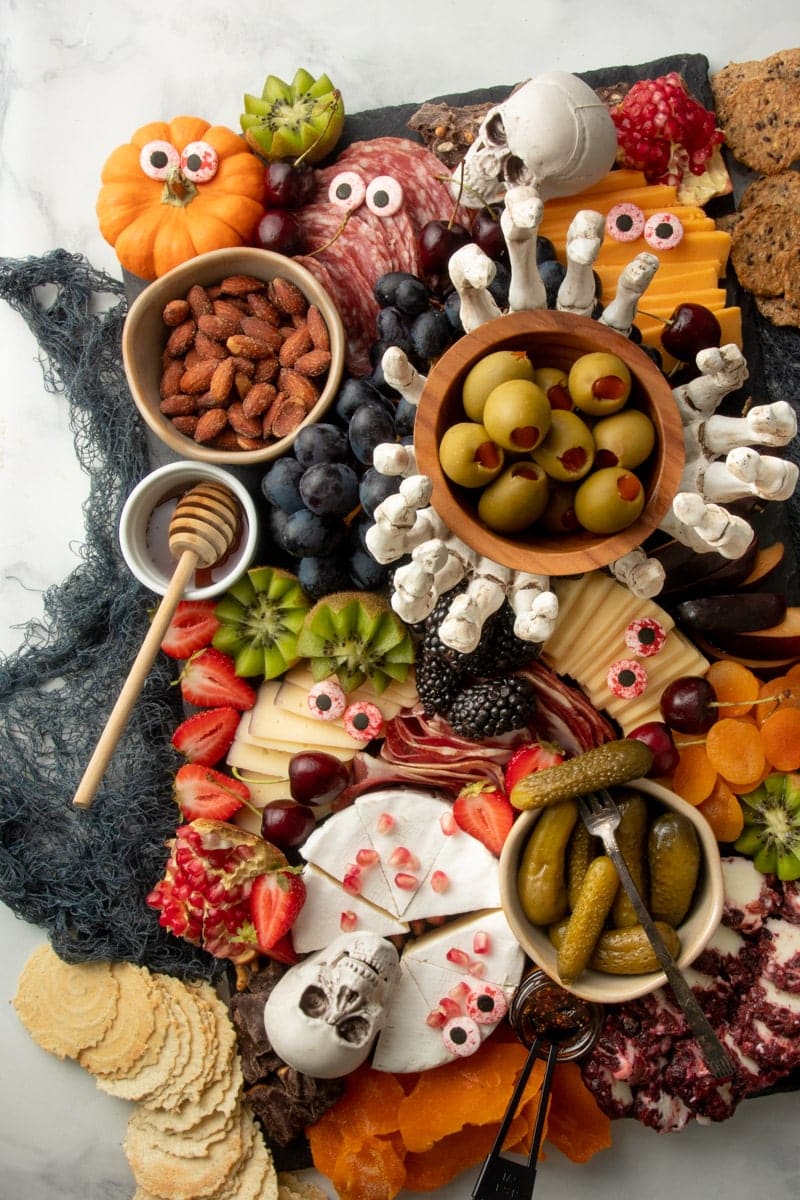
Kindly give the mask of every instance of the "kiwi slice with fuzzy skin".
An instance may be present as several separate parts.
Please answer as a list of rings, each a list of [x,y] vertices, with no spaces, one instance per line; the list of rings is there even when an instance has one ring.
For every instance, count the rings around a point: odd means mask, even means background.
[[[273,74],[267,77],[261,97],[250,94],[244,96],[244,111],[240,117],[240,124],[249,147],[258,155],[268,161],[301,158],[311,164],[322,160],[333,150],[341,135],[344,123],[344,108],[340,94],[325,73],[316,79],[307,71],[300,67],[289,84]]]
[[[368,680],[376,693],[381,694],[392,680],[403,682],[414,659],[414,644],[409,631],[384,598],[373,592],[347,591],[329,595],[317,601],[307,614],[297,642],[298,654],[307,658],[314,680],[318,682],[335,674],[345,693],[351,692]]]
[[[234,658],[236,675],[246,677],[263,675],[267,680],[279,676],[298,661],[297,637],[312,603],[295,576],[282,568],[263,566],[250,569],[225,593],[215,607],[215,615],[221,624],[212,640],[213,646]]]
[[[800,773],[771,773],[753,792],[740,796],[744,819],[744,829],[734,844],[734,849],[745,856],[752,858],[756,869],[765,874],[775,874],[780,881],[788,882],[800,879]]]

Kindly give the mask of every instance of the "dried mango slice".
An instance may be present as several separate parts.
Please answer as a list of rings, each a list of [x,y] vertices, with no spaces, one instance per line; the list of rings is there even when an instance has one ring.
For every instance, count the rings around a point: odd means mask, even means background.
[[[489,1125],[467,1126],[438,1140],[430,1150],[420,1153],[408,1153],[405,1159],[406,1177],[405,1188],[411,1191],[430,1191],[446,1185],[463,1171],[482,1163],[491,1150],[498,1128],[497,1122]],[[503,1148],[509,1150],[517,1147],[531,1131],[525,1114],[520,1112],[511,1123]]]
[[[602,1113],[593,1097],[583,1083],[578,1064],[566,1062],[558,1064],[554,1073],[548,1115],[547,1140],[574,1162],[587,1162],[596,1152],[611,1147],[611,1123],[609,1118]]]
[[[348,1139],[343,1142],[332,1172],[329,1177],[337,1192],[340,1200],[392,1200],[404,1186],[406,1181],[406,1170],[404,1164],[405,1150],[398,1135],[381,1137],[368,1135],[355,1145]]]

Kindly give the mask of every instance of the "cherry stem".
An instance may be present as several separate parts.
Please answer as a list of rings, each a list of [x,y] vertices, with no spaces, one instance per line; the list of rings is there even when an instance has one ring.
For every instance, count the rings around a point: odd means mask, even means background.
[[[750,702],[751,706],[773,702],[779,702],[792,696],[791,689],[785,689],[780,692],[772,696],[763,697]],[[740,706],[748,701],[728,701],[726,702],[714,701],[709,703],[709,707],[719,707]]]
[[[331,98],[325,106],[328,111],[328,120],[323,128],[313,141],[293,163],[295,167],[303,163],[303,161],[315,148],[326,135],[329,129],[335,114],[337,106],[341,98],[341,92],[335,88],[331,94]]]
[[[343,218],[339,226],[332,236],[328,240],[320,246],[307,252],[309,257],[315,256],[323,252],[333,244],[343,232],[351,215],[349,211],[345,211]]]

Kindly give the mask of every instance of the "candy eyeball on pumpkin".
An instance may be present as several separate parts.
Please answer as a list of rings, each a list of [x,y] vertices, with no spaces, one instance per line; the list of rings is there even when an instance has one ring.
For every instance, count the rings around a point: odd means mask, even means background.
[[[114,149],[103,166],[96,208],[101,235],[112,245],[123,268],[138,277],[149,281],[204,252],[250,244],[263,214],[264,167],[239,134],[223,126],[214,126],[200,117],[180,116],[168,122],[152,122],[135,131],[129,142]]]

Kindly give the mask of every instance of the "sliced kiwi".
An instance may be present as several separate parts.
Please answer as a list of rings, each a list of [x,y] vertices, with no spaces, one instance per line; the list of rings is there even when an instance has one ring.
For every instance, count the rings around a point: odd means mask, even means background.
[[[771,773],[754,791],[740,797],[744,819],[744,829],[734,844],[734,849],[753,860],[755,867],[764,874],[775,874],[782,881],[793,881],[800,878],[800,773]]]
[[[289,84],[273,74],[267,77],[261,97],[250,94],[244,95],[244,111],[240,117],[240,124],[248,144],[255,153],[269,161],[302,158],[309,163],[318,162],[331,152],[341,136],[344,122],[344,109],[340,93],[333,86],[328,76],[324,74],[315,79],[308,71],[300,67]]]
[[[221,623],[212,640],[214,647],[234,657],[236,674],[245,677],[262,675],[269,680],[279,676],[298,661],[297,637],[312,603],[293,574],[280,568],[263,566],[248,570],[222,597],[215,607],[215,615]]]
[[[308,612],[297,640],[297,652],[310,660],[310,668],[316,682],[335,674],[345,692],[351,692],[368,680],[378,694],[383,692],[391,680],[403,682],[414,659],[414,645],[409,631],[385,600],[376,593],[348,591],[329,595],[319,600]]]

